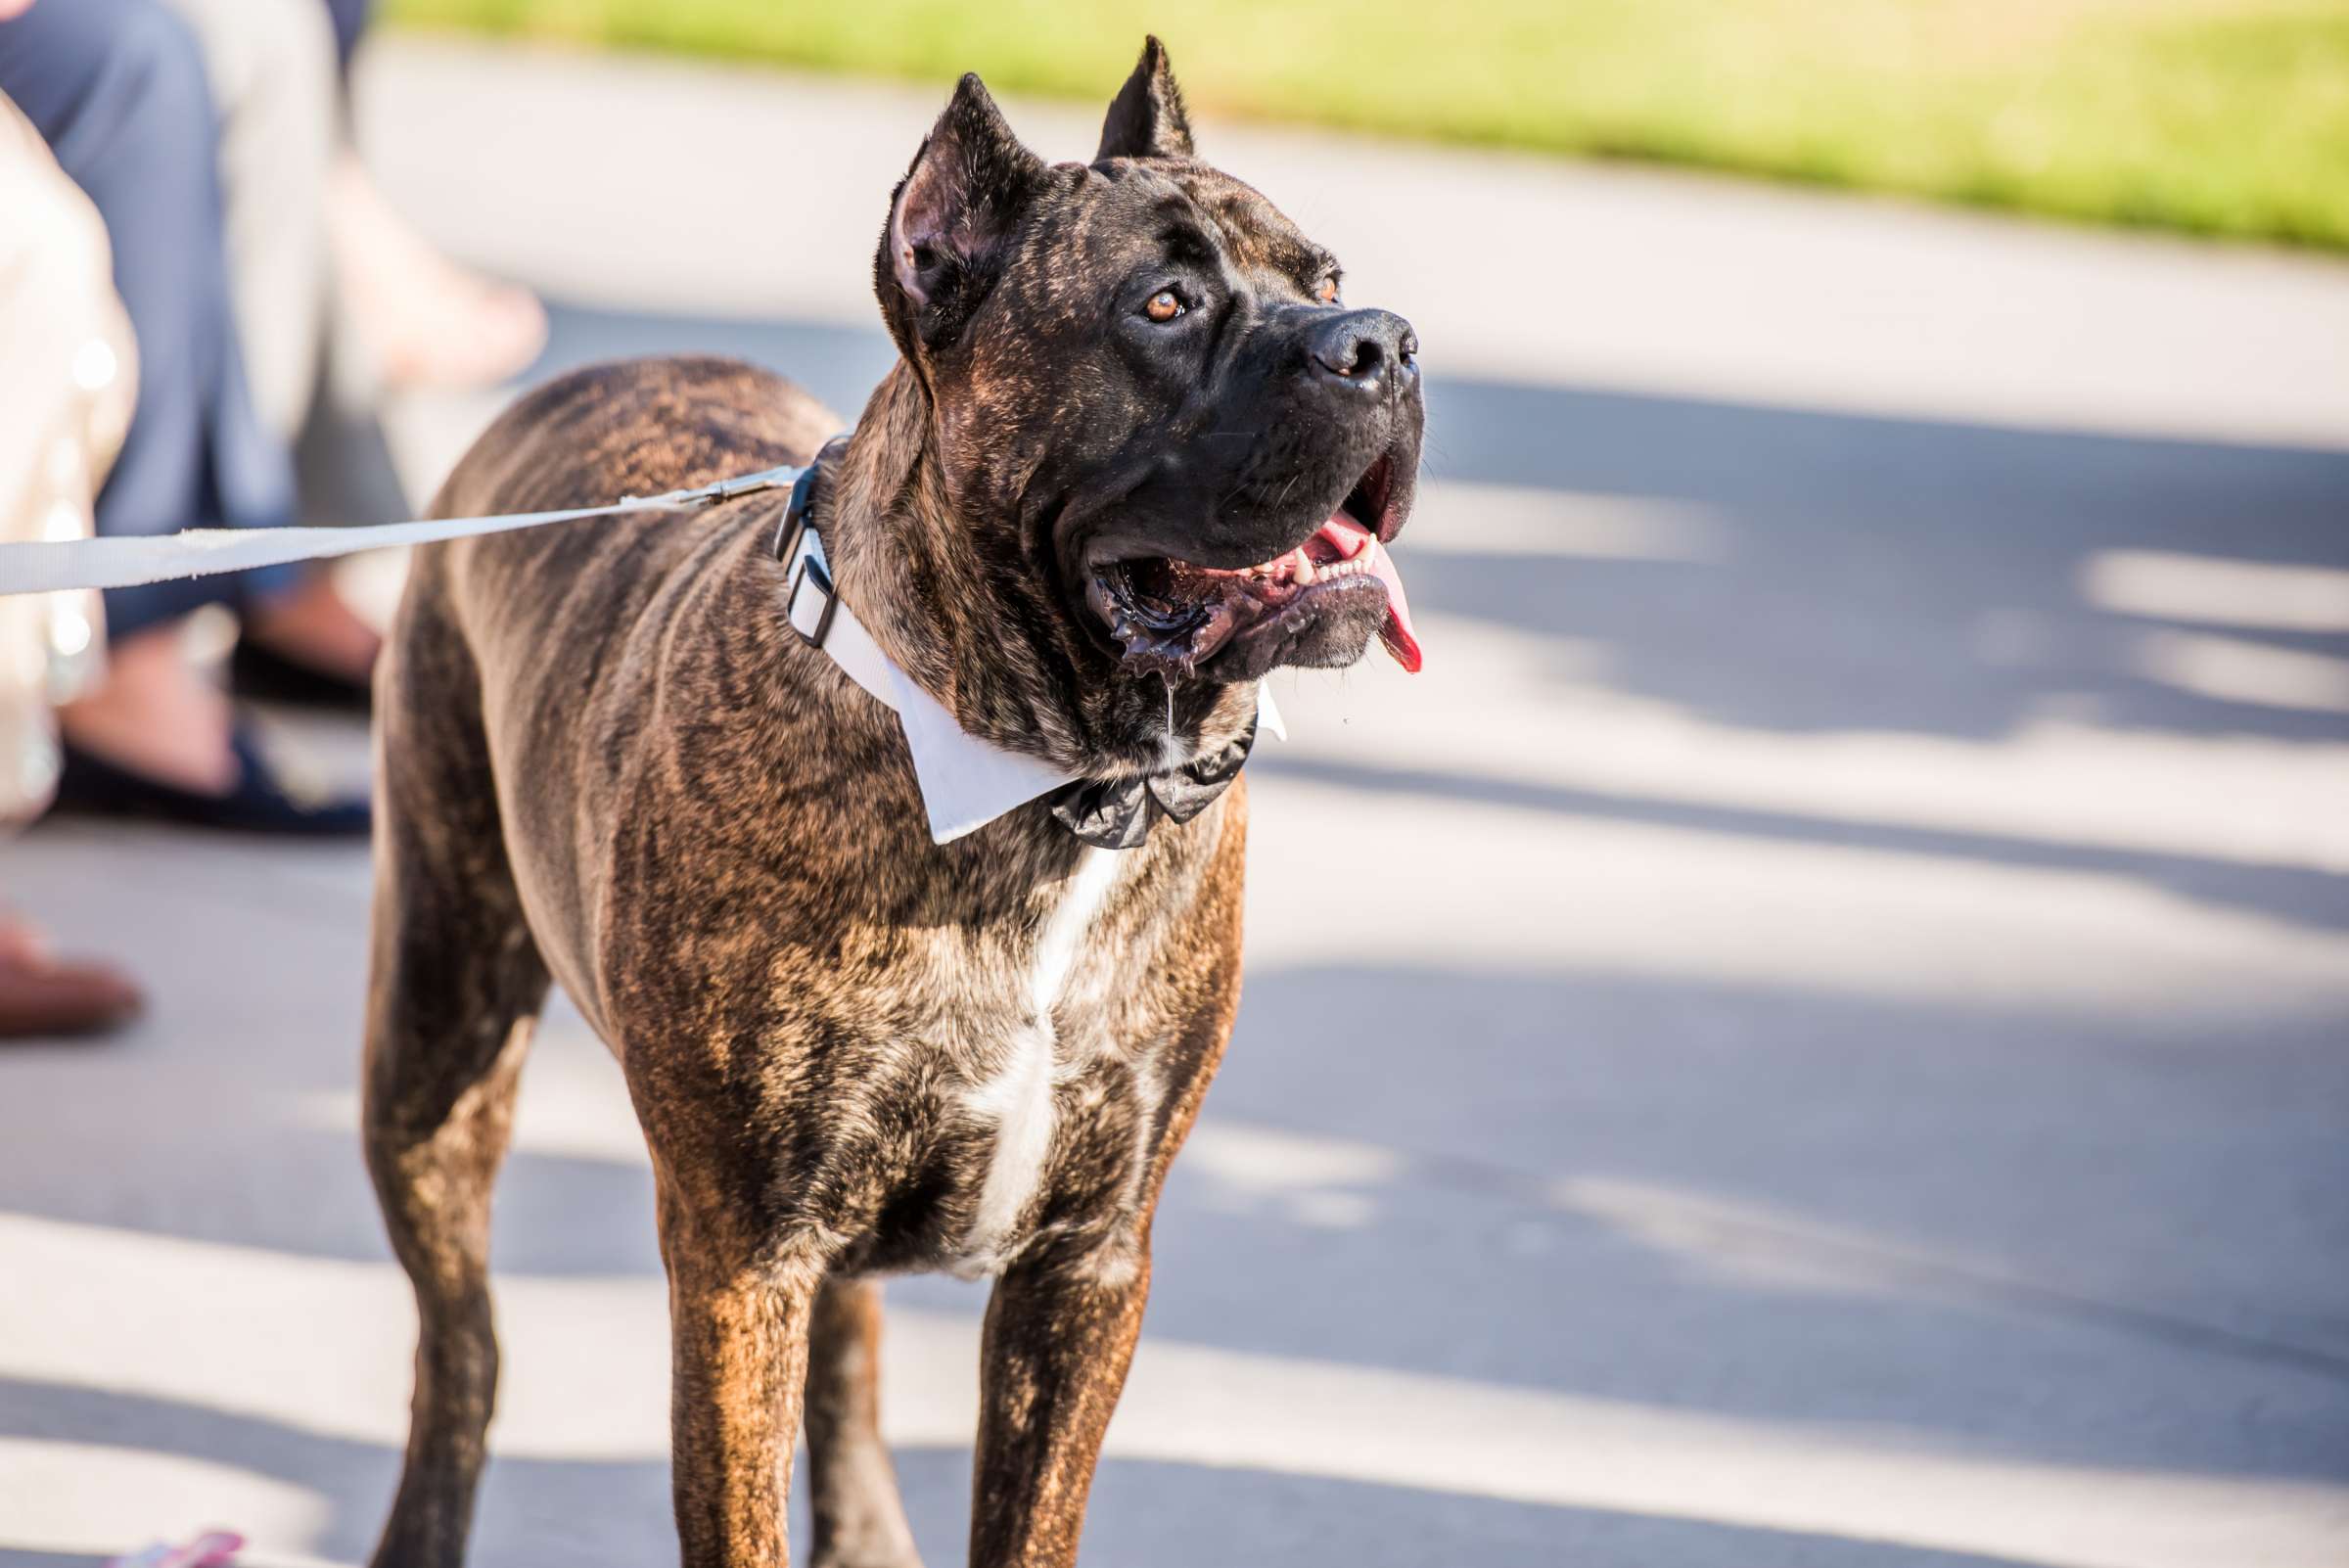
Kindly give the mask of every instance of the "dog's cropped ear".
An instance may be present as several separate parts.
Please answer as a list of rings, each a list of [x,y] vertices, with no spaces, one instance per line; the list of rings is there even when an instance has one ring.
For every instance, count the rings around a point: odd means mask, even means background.
[[[977,74],[966,74],[898,187],[876,260],[876,283],[890,327],[910,358],[917,343],[934,349],[952,338],[999,273],[1011,235],[1046,171],[1042,161],[1018,141]]]
[[[1189,158],[1194,152],[1187,115],[1163,45],[1154,34],[1146,38],[1140,60],[1108,110],[1095,161],[1116,158],[1173,157]]]

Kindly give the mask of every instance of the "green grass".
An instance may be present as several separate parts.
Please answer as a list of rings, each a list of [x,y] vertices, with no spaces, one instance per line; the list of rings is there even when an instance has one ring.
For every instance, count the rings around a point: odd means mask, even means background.
[[[1206,115],[1316,122],[1458,142],[1659,161],[2132,225],[2349,250],[2349,0],[1495,0],[1445,7],[1436,0],[1192,0],[1147,7],[1113,0],[864,0],[823,6],[789,0],[390,0],[394,22],[938,80],[976,69],[995,89],[1107,101],[1150,29],[1165,37],[1188,97]]]

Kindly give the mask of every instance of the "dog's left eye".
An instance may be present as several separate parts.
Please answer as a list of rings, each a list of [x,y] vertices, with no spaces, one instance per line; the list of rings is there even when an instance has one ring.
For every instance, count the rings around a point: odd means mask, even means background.
[[[1323,278],[1313,291],[1314,300],[1326,304],[1334,304],[1338,302],[1340,292],[1338,275],[1332,273]]]
[[[1150,297],[1144,306],[1144,313],[1151,321],[1162,324],[1173,321],[1184,313],[1187,308],[1181,299],[1172,290],[1162,290]]]

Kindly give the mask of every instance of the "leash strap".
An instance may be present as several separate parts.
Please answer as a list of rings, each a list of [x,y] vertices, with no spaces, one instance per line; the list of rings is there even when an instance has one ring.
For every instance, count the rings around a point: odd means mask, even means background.
[[[898,714],[913,760],[934,843],[950,843],[1027,802],[1079,781],[1037,760],[968,736],[949,712],[893,662],[840,597],[810,510],[824,453],[804,469],[781,466],[646,498],[626,497],[605,506],[345,528],[190,530],[172,535],[115,537],[0,545],[0,597],[66,590],[115,588],[500,532],[638,511],[690,511],[760,491],[789,487],[794,492],[772,548],[789,575],[784,616],[799,636],[830,657],[856,685]],[[1258,685],[1259,718],[1278,735],[1286,733],[1268,691]]]
[[[428,520],[363,527],[192,530],[161,536],[124,536],[0,545],[0,597],[71,589],[109,589],[351,554],[370,549],[427,543],[644,510],[690,511],[759,491],[792,486],[802,478],[803,470],[782,466],[647,498],[625,497],[609,505],[496,516]]]

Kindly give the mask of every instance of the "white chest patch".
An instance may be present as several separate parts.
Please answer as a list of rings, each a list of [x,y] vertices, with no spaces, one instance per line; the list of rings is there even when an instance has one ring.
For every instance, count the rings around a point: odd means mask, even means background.
[[[1026,1000],[1030,1017],[1013,1038],[1010,1055],[1000,1073],[971,1092],[968,1108],[996,1124],[992,1153],[966,1246],[975,1263],[995,1261],[1034,1195],[1052,1142],[1055,1127],[1054,1088],[1056,1042],[1054,1012],[1079,955],[1119,877],[1125,859],[1122,852],[1087,847],[1039,935],[1030,968]]]

